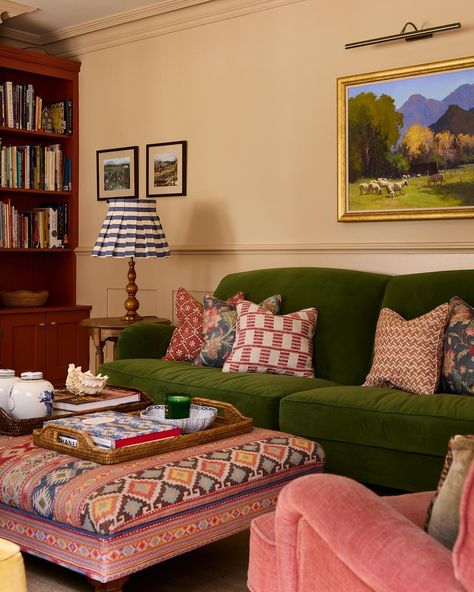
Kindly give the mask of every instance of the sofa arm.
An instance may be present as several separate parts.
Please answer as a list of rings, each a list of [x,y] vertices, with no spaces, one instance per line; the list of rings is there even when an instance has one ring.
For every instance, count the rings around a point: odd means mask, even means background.
[[[365,487],[347,478],[334,475],[323,474],[299,478],[285,487],[280,494],[276,510],[275,531],[280,587],[280,592],[294,592],[304,590],[340,590],[397,592],[408,590],[412,592],[447,592],[465,590],[454,577],[451,552]]]
[[[128,327],[120,334],[117,345],[117,355],[118,359],[153,358],[162,358],[165,354],[175,327],[171,325],[138,322],[133,324]]]

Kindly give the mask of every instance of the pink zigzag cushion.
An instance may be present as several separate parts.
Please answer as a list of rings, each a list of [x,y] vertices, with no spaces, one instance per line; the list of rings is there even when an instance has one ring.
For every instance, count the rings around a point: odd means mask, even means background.
[[[411,320],[406,320],[393,310],[385,307],[381,310],[377,324],[374,347],[374,357],[371,369],[363,386],[387,387],[393,387],[417,394],[433,394],[438,386],[442,361],[444,334],[449,315],[449,304],[444,303],[426,314]]]
[[[317,312],[315,308],[310,308],[284,315],[274,315],[253,303],[246,300],[237,305],[236,337],[232,351],[223,366],[223,372],[257,372],[314,377],[314,372],[312,360],[313,354],[313,339],[317,318]]]

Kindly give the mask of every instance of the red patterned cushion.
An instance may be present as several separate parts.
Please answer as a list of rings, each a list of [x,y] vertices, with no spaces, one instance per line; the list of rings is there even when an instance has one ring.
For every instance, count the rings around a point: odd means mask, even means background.
[[[276,316],[262,308],[258,305],[248,301],[243,301],[237,305],[236,339],[231,353],[223,367],[223,372],[259,372],[314,377],[314,371],[312,362],[313,350],[313,338],[317,317],[317,312],[315,308],[310,308],[289,314]]]
[[[189,292],[183,288],[179,288],[176,297],[176,314],[178,321],[177,327],[174,331],[166,352],[164,359],[168,360],[183,361],[193,361],[200,353],[203,342],[203,305],[193,298]],[[227,302],[235,304],[243,299],[244,295],[242,292],[238,292],[231,298]]]
[[[437,388],[440,375],[445,327],[448,321],[449,305],[444,303],[428,313],[408,321],[389,308],[383,308],[380,313],[376,330],[374,350],[374,357],[371,369],[363,386],[394,387],[418,394],[433,394]]]

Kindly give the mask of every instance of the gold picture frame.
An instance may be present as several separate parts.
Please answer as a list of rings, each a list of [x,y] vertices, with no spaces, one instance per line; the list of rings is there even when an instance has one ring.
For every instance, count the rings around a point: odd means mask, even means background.
[[[338,131],[338,221],[343,222],[464,218],[474,217],[474,57],[464,58],[337,78]]]

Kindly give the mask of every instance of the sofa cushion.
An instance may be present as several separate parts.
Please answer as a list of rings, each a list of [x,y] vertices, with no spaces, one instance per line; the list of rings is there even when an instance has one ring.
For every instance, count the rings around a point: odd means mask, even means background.
[[[161,359],[147,359],[143,358],[118,360],[100,365],[100,372],[108,375],[110,383],[141,388],[158,403],[162,403],[166,392],[184,392],[190,395],[220,400],[233,404],[245,415],[254,418],[254,425],[271,428],[279,428],[279,403],[281,398],[292,393],[321,386],[330,386],[338,383],[324,379],[275,375],[269,374],[235,373],[224,373],[218,368],[207,368],[197,367],[187,362],[174,362]]]
[[[448,326],[446,330],[441,381],[445,390],[453,393],[474,395],[474,308],[457,296],[450,299],[450,316]]]
[[[316,309],[310,308],[284,315],[275,315],[260,306],[247,301],[243,301],[237,305],[236,337],[232,351],[223,367],[223,372],[247,372],[268,373],[299,376],[314,377],[313,360],[313,337],[316,325],[317,315]]]
[[[335,440],[367,446],[436,456],[441,459],[445,457],[447,443],[453,434],[471,432],[474,419],[474,407],[471,397],[436,394],[429,397],[388,388],[346,386],[338,386],[309,390],[289,395],[282,400],[280,406],[280,425],[283,430],[320,440]]]
[[[346,384],[362,384],[369,370],[371,362],[373,341],[380,305],[389,276],[349,270],[322,268],[309,268],[301,267],[258,270],[231,274],[223,278],[215,292],[215,296],[226,299],[238,290],[244,291],[247,299],[258,303],[270,294],[278,293],[282,295],[282,315],[310,307],[318,309],[318,325],[314,339],[314,352],[318,359],[313,361],[319,377]]]
[[[198,356],[194,359],[193,364],[197,366],[206,366],[222,368],[224,364],[231,352],[235,341],[237,315],[236,306],[211,295],[206,295],[203,300],[203,342],[201,350]],[[274,314],[278,314],[281,306],[281,295],[272,295],[258,305]]]
[[[438,386],[442,361],[444,337],[444,330],[448,319],[449,307],[446,302],[424,315],[410,320],[406,320],[389,308],[383,308],[380,314],[376,331],[374,349],[374,358],[371,369],[363,386],[388,386],[397,387],[417,394],[433,394]]]
[[[193,361],[201,350],[203,342],[203,304],[194,299],[188,291],[183,288],[179,288],[176,297],[176,315],[178,320],[178,324],[173,333],[164,358],[168,360],[183,361]],[[229,303],[234,304],[243,298],[243,292],[238,292],[228,299]]]

